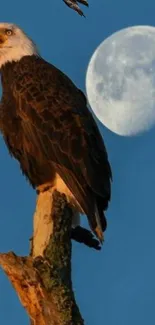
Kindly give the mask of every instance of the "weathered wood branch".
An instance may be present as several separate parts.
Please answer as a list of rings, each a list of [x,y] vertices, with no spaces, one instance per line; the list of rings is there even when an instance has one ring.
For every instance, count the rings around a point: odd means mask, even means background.
[[[14,287],[22,304],[27,311],[31,319],[31,324],[36,325],[80,325],[84,324],[77,305],[72,288],[71,273],[71,233],[72,213],[63,194],[49,190],[38,195],[36,210],[34,216],[34,234],[32,242],[31,256],[25,257],[19,257],[11,252],[7,254],[0,254],[0,264]]]

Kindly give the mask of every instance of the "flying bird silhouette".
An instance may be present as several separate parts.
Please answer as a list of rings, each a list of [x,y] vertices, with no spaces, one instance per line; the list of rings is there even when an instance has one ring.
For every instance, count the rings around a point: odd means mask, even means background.
[[[2,86],[2,97],[0,109],[0,128],[2,135],[11,155],[18,160],[21,170],[32,186],[39,193],[51,188],[65,194],[73,210],[73,227],[77,230],[72,232],[74,238],[79,238],[79,242],[87,242],[98,250],[98,244],[88,232],[83,231],[78,228],[80,219],[79,212],[87,215],[90,227],[93,232],[102,243],[103,237],[103,233],[106,228],[106,220],[104,212],[107,209],[111,194],[111,170],[105,146],[96,123],[91,113],[87,107],[86,97],[65,74],[41,57],[34,42],[18,27],[14,24],[0,23],[0,67]]]
[[[83,12],[80,8],[78,4],[79,3],[80,3],[88,7],[89,6],[87,0],[63,0],[67,6],[75,11],[80,15],[85,17],[84,13]]]

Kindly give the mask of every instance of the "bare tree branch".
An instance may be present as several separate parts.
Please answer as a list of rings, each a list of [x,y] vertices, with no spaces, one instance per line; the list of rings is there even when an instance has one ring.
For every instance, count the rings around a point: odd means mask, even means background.
[[[0,254],[0,264],[14,287],[22,304],[28,312],[31,320],[31,324],[36,325],[83,325],[84,323],[75,300],[72,288],[71,273],[71,233],[72,213],[63,194],[49,190],[43,193],[39,194],[36,209],[34,216],[34,234],[32,242],[31,256],[25,257],[17,257],[14,253]]]

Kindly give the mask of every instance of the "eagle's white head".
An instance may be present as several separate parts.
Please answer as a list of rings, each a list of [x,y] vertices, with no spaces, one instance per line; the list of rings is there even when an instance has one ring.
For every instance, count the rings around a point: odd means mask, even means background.
[[[23,56],[30,55],[39,55],[35,43],[25,34],[23,30],[18,27],[17,25],[9,23],[0,23],[0,68],[2,67],[1,66],[8,62],[16,61],[20,60]]]

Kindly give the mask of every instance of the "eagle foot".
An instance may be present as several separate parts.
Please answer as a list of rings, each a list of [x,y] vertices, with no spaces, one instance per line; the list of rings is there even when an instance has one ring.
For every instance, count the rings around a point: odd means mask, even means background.
[[[91,231],[88,230],[80,226],[76,226],[78,227],[72,228],[71,234],[71,238],[76,241],[80,243],[82,243],[89,247],[93,248],[97,250],[101,250],[100,242],[95,238]]]

